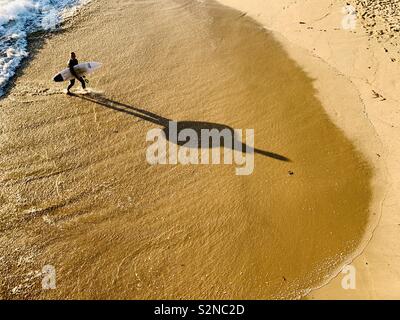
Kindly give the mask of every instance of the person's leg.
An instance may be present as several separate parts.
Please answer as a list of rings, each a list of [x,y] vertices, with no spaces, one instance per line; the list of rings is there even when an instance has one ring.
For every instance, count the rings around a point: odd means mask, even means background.
[[[73,80],[70,80],[70,84],[67,89],[67,92],[70,93],[70,89],[74,86],[75,82],[75,79],[71,79]]]
[[[83,89],[87,88],[86,87],[86,84],[84,79],[81,77],[77,80],[79,80],[81,84]]]

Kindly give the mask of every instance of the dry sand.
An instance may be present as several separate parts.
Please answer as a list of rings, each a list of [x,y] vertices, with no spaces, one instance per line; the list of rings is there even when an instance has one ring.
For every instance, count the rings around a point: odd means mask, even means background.
[[[304,9],[308,15],[333,12],[331,6],[292,3],[281,17],[282,1],[271,3],[273,10],[262,1],[225,1],[241,9],[248,9],[272,30],[281,30],[274,37],[241,13],[210,2],[180,1],[123,1],[113,2],[98,0],[85,9],[74,22],[75,27],[43,41],[35,56],[23,70],[5,99],[0,102],[1,138],[1,252],[1,298],[298,298],[326,282],[365,246],[379,217],[385,184],[383,167],[391,163],[386,144],[370,116],[384,105],[390,108],[390,100],[364,99],[370,92],[362,77],[350,78],[334,64],[317,57],[318,46],[330,47],[321,40],[311,56],[307,50],[315,40],[315,34],[298,21]],[[248,177],[235,176],[234,166],[150,166],[145,159],[147,130],[164,125],[167,119],[174,119],[187,128],[222,127],[256,129],[256,147],[266,152],[256,154],[256,172]],[[55,71],[63,68],[70,50],[78,51],[78,59],[102,61],[106,66],[91,79],[95,93],[85,96],[66,97],[59,84],[48,84]],[[42,291],[40,269],[47,264],[55,265],[57,272],[57,290]],[[367,36],[329,29],[351,57],[353,47],[347,41],[367,41]],[[278,161],[270,153],[290,158],[291,162]],[[360,282],[365,273],[363,263],[358,263]],[[354,63],[343,58],[343,66],[354,67]],[[357,67],[366,67],[357,57]],[[369,257],[372,267],[378,259]],[[331,61],[341,60],[332,55]],[[389,193],[384,205],[391,199]]]
[[[371,212],[376,213],[381,212],[379,223],[370,222],[376,229],[367,246],[359,248],[362,253],[351,263],[356,267],[357,275],[356,290],[343,290],[341,283],[344,275],[340,275],[327,285],[308,296],[313,299],[398,299],[400,290],[400,225],[399,194],[400,190],[399,167],[400,146],[399,133],[400,114],[399,109],[400,88],[399,47],[400,1],[384,1],[376,0],[354,1],[311,0],[307,1],[223,0],[221,2],[243,11],[258,20],[277,37],[287,50],[315,81],[314,85],[325,108],[333,121],[352,139],[374,167],[375,175],[373,182],[374,196]],[[357,9],[357,24],[354,30],[343,28],[342,22],[344,17],[343,6],[349,3]],[[363,134],[358,125],[361,121],[371,124],[379,141],[373,144],[370,136]],[[350,96],[344,97],[345,86],[349,87]],[[335,78],[342,79],[333,86],[331,80]],[[352,99],[359,99],[359,103],[353,103]],[[382,209],[378,210],[380,202]]]

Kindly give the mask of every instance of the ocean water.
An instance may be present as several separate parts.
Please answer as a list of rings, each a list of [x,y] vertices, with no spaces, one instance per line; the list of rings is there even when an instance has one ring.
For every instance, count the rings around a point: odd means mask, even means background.
[[[27,38],[30,33],[42,30],[51,31],[57,29],[64,18],[72,15],[79,6],[88,2],[88,0],[0,0],[0,98],[4,93],[4,89],[8,82],[15,74],[16,70],[21,63],[23,59],[29,55]]]
[[[57,36],[35,56],[35,63],[25,69],[19,86],[1,103],[0,112],[0,258],[0,299],[280,299],[297,298],[326,282],[351,257],[363,238],[370,215],[371,184],[372,170],[345,135],[330,120],[318,97],[313,81],[286,52],[273,36],[252,19],[213,1],[173,0],[124,1],[97,0],[79,26]],[[187,129],[255,129],[255,148],[265,151],[255,154],[255,170],[251,176],[235,176],[236,165],[149,165],[146,158],[147,149],[146,134],[154,128],[165,128],[165,119],[178,121],[181,135]],[[51,76],[64,65],[71,46],[81,60],[88,58],[103,62],[103,68],[90,77],[91,86],[103,93],[67,97],[61,93],[66,84],[50,83]],[[38,275],[46,264],[56,266],[57,290],[43,290]],[[269,157],[269,152],[290,158],[292,163]]]

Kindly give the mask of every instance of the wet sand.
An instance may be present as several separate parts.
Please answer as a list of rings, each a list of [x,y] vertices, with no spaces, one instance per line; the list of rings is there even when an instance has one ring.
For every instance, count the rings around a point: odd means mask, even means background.
[[[288,0],[279,1],[250,0],[245,2],[240,0],[221,0],[220,2],[238,9],[260,22],[278,39],[292,58],[315,80],[313,84],[325,109],[334,123],[345,132],[372,166],[374,174],[371,182],[372,196],[370,203],[370,221],[362,243],[356,251],[355,258],[348,261],[356,269],[356,288],[352,290],[344,290],[342,284],[345,274],[340,273],[326,285],[310,294],[307,298],[314,299],[399,299],[400,281],[400,234],[399,167],[400,147],[399,132],[400,114],[398,110],[400,69],[398,65],[399,58],[399,46],[400,0],[388,1],[384,0],[366,1],[313,0],[305,2]],[[350,10],[343,8],[346,4],[354,7]],[[353,28],[349,28],[349,21],[354,21]],[[353,12],[349,20],[349,12]]]
[[[98,0],[86,8],[74,21],[75,26],[49,38],[17,79],[7,97],[0,101],[0,158],[1,298],[134,299],[160,298],[263,299],[299,298],[326,281],[350,257],[363,241],[370,215],[372,169],[365,158],[345,135],[329,118],[317,96],[313,81],[286,52],[279,42],[253,20],[214,2],[178,1],[121,1],[117,3]],[[184,122],[187,127],[224,127],[255,130],[256,148],[265,152],[255,154],[255,172],[249,176],[236,176],[234,166],[220,165],[213,166],[149,165],[146,161],[146,135],[149,130],[160,126],[142,116],[149,112],[160,118]],[[90,78],[94,94],[68,97],[62,93],[62,86],[49,82],[53,75],[64,66],[71,50],[77,51],[79,60],[101,61],[105,66]],[[54,265],[57,273],[57,290],[41,290],[41,271],[44,265]],[[271,153],[289,158],[289,162],[270,157]]]

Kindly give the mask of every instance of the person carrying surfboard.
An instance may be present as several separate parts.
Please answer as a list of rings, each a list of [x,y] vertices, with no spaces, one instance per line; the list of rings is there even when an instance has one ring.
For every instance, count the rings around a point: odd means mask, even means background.
[[[71,73],[81,84],[83,89],[87,88],[86,87],[86,84],[84,79],[76,74],[74,67],[79,64],[79,63],[74,52],[72,52],[71,55],[71,59],[69,60],[68,67]],[[75,79],[71,79],[70,82],[70,83],[67,89],[67,94],[71,94],[70,90],[75,84]]]

